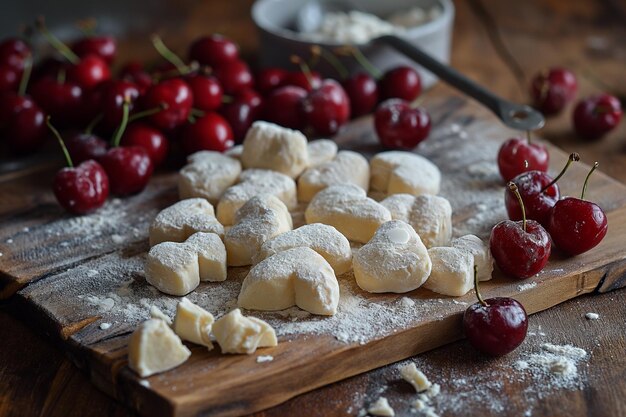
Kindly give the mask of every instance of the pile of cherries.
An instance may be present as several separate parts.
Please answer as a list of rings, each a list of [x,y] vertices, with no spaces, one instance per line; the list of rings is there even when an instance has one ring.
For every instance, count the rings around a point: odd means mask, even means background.
[[[11,38],[0,42],[0,141],[15,155],[29,154],[40,149],[51,136],[51,131],[62,130],[69,168],[63,170],[55,191],[62,206],[72,213],[87,213],[103,205],[109,193],[121,196],[134,194],[143,190],[155,169],[169,160],[182,160],[181,156],[202,150],[224,151],[242,141],[250,125],[257,120],[265,120],[320,136],[334,135],[349,119],[376,111],[375,126],[383,145],[394,148],[410,149],[426,138],[430,129],[430,118],[425,110],[411,105],[421,92],[421,79],[414,69],[403,66],[381,73],[370,66],[371,73],[343,74],[341,82],[323,78],[299,58],[294,58],[298,69],[264,68],[255,74],[240,56],[236,43],[218,34],[198,38],[190,46],[185,61],[177,56],[156,36],[152,38],[153,45],[164,60],[150,71],[140,62],[126,62],[115,75],[112,68],[117,52],[116,40],[109,36],[86,35],[67,46],[54,36],[41,18],[36,25],[39,32],[57,52],[54,56],[39,58],[34,66],[35,51],[23,39]]]

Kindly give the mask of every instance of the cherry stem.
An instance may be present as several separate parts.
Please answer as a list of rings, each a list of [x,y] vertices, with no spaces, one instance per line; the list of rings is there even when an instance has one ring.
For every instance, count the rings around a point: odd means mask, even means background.
[[[522,227],[524,231],[525,233],[527,228],[526,226],[527,224],[526,214],[524,204],[521,196],[518,189],[517,185],[513,182],[512,181],[507,184],[507,185],[510,190],[514,193],[518,201],[522,214]]]
[[[531,142],[531,134],[530,130],[528,130],[526,131],[527,135],[527,142],[530,146]]]
[[[315,56],[320,56],[328,62],[339,75],[343,79],[347,79],[349,75],[349,71],[347,69],[334,54],[318,45],[315,45],[311,47],[312,54]]]
[[[581,194],[581,200],[583,200],[587,187],[589,179],[592,173],[598,168],[599,164],[597,161],[596,161],[587,175],[584,182]]]
[[[234,97],[227,95],[223,95],[222,98],[222,103],[226,104],[231,103],[234,101]]]
[[[133,122],[133,121],[159,113],[164,110],[168,109],[169,106],[164,102],[162,102],[159,107],[157,107],[141,111],[129,116],[128,123]]]
[[[92,119],[85,129],[85,134],[91,134],[97,124],[101,123],[99,122],[103,119],[103,115],[104,114],[100,113]]]
[[[190,68],[182,61],[182,59],[166,46],[161,38],[157,34],[153,34],[151,37],[152,44],[159,54],[169,62],[175,66],[178,72],[182,75],[186,74],[190,72]]]
[[[127,95],[124,99],[122,110],[123,110],[122,115],[122,120],[119,127],[116,130],[112,140],[112,147],[118,147],[124,132],[125,131],[129,121],[129,115],[130,99]]]
[[[476,263],[474,266],[474,287],[475,293],[479,302],[483,307],[487,307],[489,306],[484,300],[481,295],[479,290],[478,269]]]
[[[46,116],[46,124],[58,141],[66,159],[68,167],[73,168],[74,166],[68,150],[58,130],[51,124],[50,120],[50,116]]]
[[[572,162],[579,161],[580,157],[578,153],[575,152],[570,154],[568,160],[566,164],[559,174],[547,185],[540,191],[540,194],[544,192],[552,186],[557,183],[557,182],[565,173],[568,169]]]
[[[299,66],[301,71],[305,76],[311,88],[313,88],[313,79],[311,75],[311,71],[310,68],[307,63],[298,56],[296,55],[292,55],[290,59],[292,63],[293,63]]]
[[[36,21],[36,26],[48,42],[65,58],[72,64],[77,64],[80,62],[80,58],[64,43],[49,31],[45,24],[45,21],[43,17],[39,17]]]
[[[200,109],[192,108],[190,111],[190,115],[192,115],[194,117],[201,117],[205,116],[206,113]]]
[[[372,77],[376,79],[380,79],[383,75],[381,71],[372,64],[364,55],[359,48],[352,46],[347,45],[338,49],[339,53],[347,54],[351,54],[355,59]]]
[[[22,97],[25,95],[27,87],[30,77],[32,70],[33,59],[32,58],[32,54],[29,53],[26,58],[24,64],[24,68],[23,72],[18,89],[18,95]]]

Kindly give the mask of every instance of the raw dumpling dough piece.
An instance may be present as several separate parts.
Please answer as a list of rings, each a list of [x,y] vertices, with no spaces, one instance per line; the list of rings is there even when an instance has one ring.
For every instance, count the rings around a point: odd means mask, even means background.
[[[369,184],[369,177],[370,173],[367,161],[363,156],[355,152],[349,151],[340,151],[334,159],[330,161],[308,169],[302,174],[298,180],[298,197],[299,201],[307,202],[311,201],[318,192],[330,186],[338,184],[353,184],[367,191]]]
[[[182,300],[178,303],[176,313],[173,324],[173,330],[181,339],[204,346],[206,346],[210,351],[213,347],[210,336],[214,320],[213,315],[204,309],[193,303],[186,298],[182,298]]]
[[[489,248],[479,237],[470,234],[453,239],[451,245],[456,248],[469,252],[473,256],[474,262],[477,268],[477,274],[479,281],[486,281],[492,279],[493,263],[493,259]]]
[[[379,204],[388,208],[394,220],[401,220],[410,224],[418,234],[427,248],[439,246],[445,246],[449,244],[451,239],[452,229],[451,221],[452,211],[450,203],[445,198],[432,195],[426,195],[414,196],[406,194],[397,194],[388,197]]]
[[[393,194],[404,193],[415,195],[430,194],[437,195],[440,189],[441,173],[437,166],[427,159],[414,153],[398,151],[381,152],[375,156],[370,160],[371,178],[370,186],[372,190],[385,193],[389,195]]]
[[[224,231],[223,226],[217,221],[213,207],[208,201],[203,198],[190,198],[176,203],[171,206],[166,208],[159,212],[150,226],[149,235],[150,247],[159,243],[168,241],[173,242],[183,242],[190,236],[197,232],[208,232],[217,234],[223,237]]]
[[[349,184],[342,184],[329,187],[318,193],[309,204],[305,212],[306,223],[321,223],[333,226],[351,241],[366,243],[370,240],[380,225],[392,219],[391,215],[385,207],[368,197],[363,189],[355,185]]]
[[[185,244],[196,252],[198,256],[200,281],[207,281],[214,282],[227,280],[227,254],[225,246],[219,236],[213,233],[204,233],[200,232],[194,234],[185,241]]]
[[[254,256],[259,252],[263,243],[269,239],[291,230],[293,226],[291,216],[285,204],[273,195],[263,194],[252,198],[237,211],[234,225],[226,234],[224,239],[227,252],[228,266],[243,266],[252,264]]]
[[[240,160],[243,152],[243,145],[236,145],[231,148],[225,151],[223,154],[230,157],[235,159]]]
[[[222,353],[239,353],[252,354],[260,347],[271,347],[277,345],[277,338],[274,330],[269,324],[264,321],[254,317],[246,317],[242,315],[240,309],[235,309],[218,319],[213,326],[213,332],[217,341],[221,348]]]
[[[422,285],[427,279],[431,272],[431,261],[426,248],[412,227],[405,222],[394,220],[383,224],[377,231],[372,239],[355,253],[353,261],[353,268],[356,281],[360,288],[366,291],[376,293],[387,292],[402,293],[414,290]]]
[[[424,283],[424,287],[430,290],[444,295],[453,296],[461,296],[465,294],[473,288],[473,268],[474,262],[473,257],[469,252],[452,247],[433,247],[428,250],[432,263],[432,269],[431,274],[427,281]]]
[[[349,241],[336,229],[331,226],[319,223],[313,223],[315,224],[305,225],[277,236],[265,242],[261,247],[260,251],[254,259],[255,264],[279,252],[298,247],[307,247],[312,249],[323,257],[332,267],[336,275],[340,275],[350,270],[352,259],[352,253]]]
[[[183,345],[180,339],[174,332],[163,320],[157,319],[149,319],[138,326],[131,336],[129,343],[128,354],[129,366],[143,378],[148,376],[175,368],[185,362],[190,357],[191,353],[187,347]]]
[[[183,199],[198,197],[207,199],[212,204],[216,204],[219,199],[225,190],[236,182],[241,172],[241,165],[238,160],[230,157],[218,152],[210,151],[200,151],[189,156],[187,165],[180,170],[178,180],[179,197]]]
[[[253,123],[247,133],[243,142],[243,151],[241,157],[241,161],[245,169],[255,168],[273,170],[284,174],[292,178],[297,178],[307,167],[309,163],[307,145],[307,139],[301,132],[263,121],[258,121]]]
[[[262,261],[251,269],[243,282],[238,301],[239,306],[247,309],[273,311],[285,309],[296,305],[302,309],[314,314],[325,315],[332,315],[336,313],[339,300],[339,287],[336,277],[332,268],[321,255],[309,248],[300,247],[280,252]]]
[[[217,219],[225,226],[229,226],[233,224],[235,220],[235,213],[249,200],[256,195],[265,194],[270,194],[275,196],[285,203],[288,209],[292,209],[297,206],[296,183],[289,177],[280,173],[268,170],[251,169],[242,172],[239,183],[227,189],[220,200],[217,206]]]
[[[338,148],[335,142],[331,140],[327,139],[320,139],[308,143],[307,147],[308,151],[309,159],[309,167],[313,167],[330,161],[334,159],[337,154]]]

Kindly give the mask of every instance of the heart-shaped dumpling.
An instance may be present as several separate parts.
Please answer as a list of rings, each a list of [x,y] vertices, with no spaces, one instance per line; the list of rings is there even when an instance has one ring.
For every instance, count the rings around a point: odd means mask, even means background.
[[[424,157],[410,152],[392,151],[379,153],[370,160],[371,178],[370,186],[372,191],[381,192],[389,195],[393,194],[404,193],[413,195],[430,194],[436,195],[439,192],[441,180],[441,173],[437,166]]]
[[[238,301],[239,306],[246,309],[271,311],[282,310],[296,305],[302,309],[314,314],[325,315],[332,315],[336,314],[339,297],[339,288],[337,280],[332,268],[321,255],[309,248],[299,247],[280,252],[260,262],[251,269],[243,282]]]
[[[162,242],[152,247],[148,254],[145,269],[147,282],[166,294],[181,296],[186,295],[197,287],[200,281],[222,281],[227,278],[226,271],[227,256],[225,247],[218,235],[211,233],[204,233],[200,232],[193,235],[186,241],[182,243],[172,242]]]
[[[193,198],[182,200],[159,212],[150,226],[149,235],[150,247],[159,243],[168,241],[173,242],[183,242],[190,236],[197,232],[202,232],[215,233],[223,237],[224,231],[223,226],[218,222],[215,216],[213,207],[209,202],[202,198]]]
[[[334,159],[308,169],[302,174],[298,180],[298,198],[300,201],[307,202],[311,201],[318,192],[332,185],[341,184],[353,184],[358,186],[364,190],[367,190],[369,185],[369,166],[367,160],[361,155],[355,152],[349,151],[340,151]]]
[[[486,281],[492,279],[493,263],[493,259],[489,247],[477,236],[470,234],[453,239],[451,243],[452,247],[468,252],[473,256],[474,262],[477,268],[477,274],[479,281]]]
[[[285,204],[273,195],[261,194],[252,198],[238,210],[235,219],[235,223],[226,234],[224,240],[228,255],[228,264],[232,266],[241,266],[250,265],[264,242],[273,237],[292,229],[292,218]]]
[[[369,241],[380,225],[392,219],[388,209],[367,196],[365,191],[356,185],[348,184],[332,185],[318,193],[309,204],[305,212],[305,219],[308,224],[321,223],[333,226],[351,241],[365,243]]]
[[[227,189],[220,200],[217,206],[217,219],[225,226],[229,226],[233,224],[235,220],[235,213],[249,200],[253,197],[262,194],[270,194],[280,199],[290,210],[297,206],[296,185],[294,181],[289,177],[285,175],[274,171],[255,169],[250,169],[242,172],[237,184]]]
[[[373,238],[355,253],[353,261],[353,268],[356,281],[360,288],[366,291],[376,293],[387,292],[402,293],[414,290],[422,285],[431,273],[431,261],[426,248],[412,227],[405,222],[394,220],[383,224],[377,231]]]
[[[209,151],[200,151],[189,156],[187,165],[180,170],[178,178],[178,186],[180,199],[184,199],[198,197],[207,199],[212,204],[216,204],[225,190],[236,182],[241,172],[241,164],[237,159],[229,157],[219,152]]]
[[[327,139],[320,139],[313,141],[309,142],[307,146],[309,158],[309,167],[314,167],[330,161],[334,159],[337,154],[338,149],[337,145],[334,141]]]
[[[319,223],[308,224],[291,231],[286,232],[266,241],[261,247],[260,251],[254,259],[255,264],[279,252],[298,247],[309,247],[322,256],[333,268],[336,275],[340,275],[351,269],[352,253],[349,241],[336,229],[331,226]]]

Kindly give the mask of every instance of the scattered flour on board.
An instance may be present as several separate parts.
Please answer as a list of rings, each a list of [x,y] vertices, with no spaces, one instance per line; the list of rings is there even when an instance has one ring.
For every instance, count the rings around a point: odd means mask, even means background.
[[[270,362],[274,360],[274,357],[270,355],[261,355],[257,357],[256,360],[257,363],[261,363]]]
[[[534,288],[537,286],[537,282],[529,282],[531,283],[521,284],[517,286],[518,291],[523,292],[521,291],[526,291],[530,289]]]

